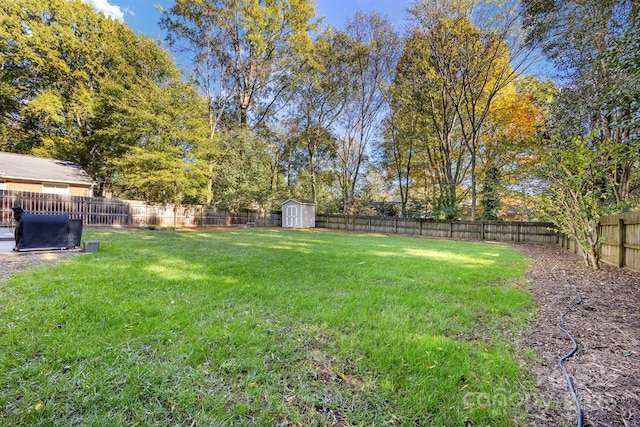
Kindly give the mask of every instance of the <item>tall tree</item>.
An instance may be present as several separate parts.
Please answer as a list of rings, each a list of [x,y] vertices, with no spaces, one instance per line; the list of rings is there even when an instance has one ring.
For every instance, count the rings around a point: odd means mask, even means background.
[[[616,46],[623,35],[635,27],[640,5],[636,0],[626,1],[609,1],[599,0],[552,2],[541,2],[525,0],[523,4],[523,13],[529,32],[529,39],[533,42],[542,42],[546,55],[558,68],[563,87],[547,126],[550,132],[567,141],[576,137],[589,138],[595,133],[602,144],[609,145],[610,149],[604,151],[616,154],[608,159],[615,164],[608,179],[610,193],[618,204],[628,204],[632,196],[632,180],[636,150],[631,145],[637,139],[630,135],[631,130],[622,118],[630,111],[631,103],[621,105],[616,100],[624,99],[618,91],[624,81],[607,59],[608,52]]]
[[[606,99],[612,127],[616,130],[610,138],[616,143],[609,152],[610,161],[616,166],[608,178],[615,195],[616,201],[625,208],[640,203],[640,101],[640,45],[640,20],[632,15],[630,27],[620,36],[613,40],[604,56],[606,60],[611,73],[611,83],[607,91]]]
[[[177,81],[165,86],[148,85],[144,88],[134,87],[130,90],[114,85],[105,89],[99,98],[95,118],[103,125],[91,139],[96,152],[107,149],[118,149],[119,155],[112,158],[104,155],[104,177],[106,189],[117,197],[138,199],[162,203],[203,202],[206,185],[203,166],[197,156],[200,147],[207,139],[207,132],[203,100],[194,89],[182,82]]]
[[[466,150],[462,140],[456,135],[457,116],[449,98],[442,78],[435,71],[426,35],[418,30],[407,40],[397,67],[395,79],[391,91],[392,96],[391,107],[387,124],[386,159],[390,160],[400,185],[401,199],[405,208],[411,192],[411,182],[422,183],[423,194],[422,201],[426,206],[430,205],[436,216],[444,215],[449,218],[457,217],[457,199],[459,186],[466,178],[466,170],[465,166]]]
[[[397,109],[392,109],[387,119],[384,139],[382,145],[382,162],[385,168],[391,176],[390,178],[396,181],[400,196],[401,204],[401,216],[407,217],[407,205],[409,198],[409,192],[412,187],[412,175],[415,162],[415,155],[418,148],[418,140],[416,137],[416,130],[419,125],[415,122],[419,119],[416,114],[411,114],[407,117],[402,117]]]
[[[483,219],[489,219],[487,212],[497,211],[495,206],[502,204],[502,200],[493,201],[493,199],[503,198],[509,195],[514,198],[523,188],[522,181],[535,163],[536,144],[540,143],[536,137],[543,129],[544,118],[548,111],[544,102],[535,97],[550,98],[546,91],[554,91],[554,86],[548,86],[548,82],[543,82],[532,76],[520,78],[503,90],[493,103],[485,124],[479,144],[478,167],[479,177],[482,187],[482,195]],[[495,218],[497,214],[490,214],[491,219]],[[489,192],[492,197],[486,197]],[[522,203],[521,199],[516,203]]]
[[[543,160],[556,167],[563,174],[541,173],[555,198],[567,200],[566,212],[552,211],[565,232],[575,238],[590,259],[590,264],[596,269],[598,265],[598,250],[601,243],[595,225],[602,214],[628,209],[638,203],[639,136],[634,125],[634,95],[628,96],[626,82],[634,80],[638,70],[626,66],[634,56],[624,46],[631,46],[631,52],[637,52],[637,22],[639,7],[638,1],[609,1],[599,0],[552,2],[540,2],[524,0],[523,13],[533,41],[542,41],[547,56],[557,66],[563,87],[545,124]],[[555,157],[548,159],[549,153],[555,153]]]
[[[459,119],[459,127],[469,152],[471,195],[471,217],[475,220],[476,212],[477,160],[483,127],[493,102],[498,94],[517,77],[517,72],[529,65],[530,51],[520,43],[520,38],[517,32],[519,25],[515,2],[508,2],[504,4],[463,1],[439,0],[437,1],[415,1],[411,12],[417,25],[428,35],[429,45],[436,73],[443,79],[447,94]]]
[[[315,16],[314,3],[310,1],[284,0],[267,1],[263,0],[179,0],[168,10],[164,11],[160,24],[168,32],[167,39],[173,49],[191,61],[193,75],[206,97],[209,114],[209,150],[201,153],[209,164],[208,203],[213,201],[214,172],[220,138],[216,133],[225,127],[224,118],[233,119],[226,123],[226,128],[233,128],[238,125],[259,128],[278,103],[289,83],[289,75],[294,65],[308,61],[312,46],[308,32],[315,27],[310,20]]]
[[[154,146],[153,150],[164,147],[177,156],[175,172],[182,169],[187,156],[168,147],[191,147],[197,145],[200,129],[199,120],[203,117],[197,95],[182,79],[169,55],[148,38],[137,35],[124,24],[95,13],[92,7],[78,0],[51,0],[43,3],[30,0],[0,2],[3,24],[0,28],[0,79],[3,88],[12,88],[6,93],[3,89],[1,111],[4,134],[12,137],[4,142],[4,149],[75,161],[85,168],[99,183],[99,193],[105,185],[115,185],[116,164],[131,151],[147,146],[148,141],[162,138],[162,144]],[[129,186],[119,174],[118,185]],[[189,115],[179,114],[189,110]]]
[[[393,75],[400,45],[392,24],[389,20],[374,12],[369,14],[358,13],[347,23],[346,34],[349,38],[351,55],[348,59],[348,72],[351,77],[348,86],[350,90],[345,111],[341,118],[340,126],[343,131],[343,136],[339,138],[336,147],[337,168],[339,172],[344,212],[350,212],[356,195],[356,190],[363,167],[367,158],[368,150],[381,128],[381,123],[389,100],[388,91]]]
[[[0,105],[3,123],[10,137],[2,143],[5,150],[27,153],[46,142],[68,152],[65,157],[85,165],[84,159],[71,153],[74,142],[92,131],[86,124],[93,108],[94,94],[100,87],[109,62],[117,59],[116,49],[106,45],[108,40],[113,43],[118,24],[97,16],[89,5],[79,2],[52,1],[43,3],[31,0],[20,0],[0,3],[0,14],[2,21],[0,28],[0,77],[4,102]]]
[[[343,32],[334,32],[328,29],[315,42],[314,62],[305,63],[295,75],[292,94],[288,109],[286,122],[298,146],[305,151],[311,182],[310,194],[312,202],[317,204],[317,192],[318,156],[323,153],[327,155],[334,142],[331,130],[343,113],[346,105],[349,91],[349,74],[346,66],[348,59],[348,39]]]
[[[226,131],[222,143],[223,150],[216,163],[214,172],[216,177],[214,184],[214,192],[217,198],[218,206],[235,210],[255,208],[266,205],[271,193],[270,170],[270,160],[264,149],[264,143],[261,138],[246,128],[238,128]]]
[[[210,108],[218,111],[226,106],[229,99],[234,98],[232,107],[237,116],[240,125],[255,127],[263,121],[282,93],[287,84],[286,77],[296,60],[307,60],[313,46],[308,32],[315,27],[310,20],[315,16],[314,3],[310,1],[272,0],[207,0],[203,1],[179,0],[168,11],[164,11],[161,25],[169,32],[168,41],[182,52],[192,52],[197,79],[210,96]]]

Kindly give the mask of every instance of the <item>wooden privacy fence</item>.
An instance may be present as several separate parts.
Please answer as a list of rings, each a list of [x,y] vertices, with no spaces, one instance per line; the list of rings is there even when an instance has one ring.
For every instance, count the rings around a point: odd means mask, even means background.
[[[137,201],[58,195],[0,190],[0,225],[10,225],[14,222],[12,207],[18,205],[30,213],[67,213],[73,219],[82,219],[84,226],[120,226],[124,227],[157,226],[195,227],[243,225],[250,222],[258,226],[281,226],[281,213],[275,213],[260,214],[253,212],[233,212],[202,205],[192,205],[186,206],[153,204]]]
[[[243,225],[249,223],[259,226],[278,227],[282,225],[282,216],[280,212],[260,214],[253,212],[233,212],[202,205],[185,206],[154,204],[137,201],[70,196],[0,190],[0,227],[14,224],[12,207],[18,205],[29,213],[67,213],[73,219],[82,219],[84,226],[128,227],[155,226],[198,227]],[[553,223],[543,222],[457,221],[447,221],[373,216],[316,215],[316,226],[329,229],[392,234],[398,234],[466,240],[482,240],[553,244],[558,244],[569,250],[580,252],[576,242],[557,232]],[[603,262],[640,271],[640,212],[631,212],[623,214],[603,216],[598,227],[603,240],[600,256]]]
[[[605,215],[600,219],[599,228],[599,235],[602,236],[603,243],[601,247],[600,257],[603,262],[621,267],[626,267],[635,270],[640,271],[640,211],[636,212],[630,212],[614,215]]]
[[[467,240],[483,240],[540,243],[557,244],[559,237],[552,223],[544,222],[512,222],[490,221],[448,221],[390,217],[331,215],[316,215],[316,226],[331,229],[390,234],[399,234]]]
[[[466,240],[483,240],[531,243],[558,244],[569,250],[580,254],[581,250],[575,241],[556,231],[555,224],[547,222],[510,222],[488,221],[448,221],[387,217],[332,215],[316,215],[316,226],[330,229],[391,234],[400,234]],[[640,271],[640,211],[620,214],[603,216],[598,226],[598,230],[603,242],[600,250],[601,262]]]

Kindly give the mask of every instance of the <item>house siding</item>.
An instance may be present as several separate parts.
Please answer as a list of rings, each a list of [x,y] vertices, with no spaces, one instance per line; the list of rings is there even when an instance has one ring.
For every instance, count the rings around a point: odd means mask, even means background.
[[[6,181],[6,190],[27,192],[42,193],[42,183],[32,183],[16,182]]]
[[[82,187],[70,186],[69,189],[69,195],[74,196],[88,197],[92,197],[93,196],[93,192],[90,188]]]
[[[23,182],[6,180],[4,189],[12,191],[18,191],[36,193],[43,193],[43,183],[29,182]],[[91,197],[93,196],[92,188],[88,187],[69,185],[69,191],[68,195],[72,196]]]

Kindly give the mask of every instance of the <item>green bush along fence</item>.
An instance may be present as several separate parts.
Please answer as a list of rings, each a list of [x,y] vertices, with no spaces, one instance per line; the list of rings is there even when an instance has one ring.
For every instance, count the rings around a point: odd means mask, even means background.
[[[602,241],[600,249],[600,260],[605,263],[613,265],[621,268],[625,267],[633,270],[640,271],[640,211],[635,212],[630,212],[614,215],[608,215],[602,216],[598,225],[598,232]],[[582,250],[578,245],[576,241],[565,236],[561,235],[559,244],[564,248],[575,253],[581,254]]]
[[[234,212],[203,205],[190,205],[186,206],[174,205],[152,204],[138,201],[70,196],[0,190],[0,225],[9,225],[13,223],[13,206],[19,205],[28,213],[67,213],[72,219],[82,219],[84,226],[131,227],[158,226],[165,227],[197,227],[242,225],[250,222],[258,226],[281,226],[281,213]]]

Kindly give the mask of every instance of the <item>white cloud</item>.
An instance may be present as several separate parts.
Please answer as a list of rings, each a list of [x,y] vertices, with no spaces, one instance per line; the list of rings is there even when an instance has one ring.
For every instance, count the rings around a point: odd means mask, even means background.
[[[116,5],[110,4],[108,0],[83,0],[90,4],[95,8],[97,12],[103,12],[107,16],[109,16],[116,20],[120,21],[124,21],[124,13],[120,7]]]

